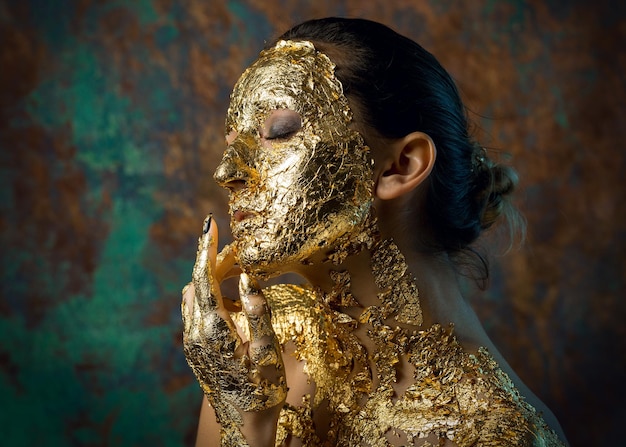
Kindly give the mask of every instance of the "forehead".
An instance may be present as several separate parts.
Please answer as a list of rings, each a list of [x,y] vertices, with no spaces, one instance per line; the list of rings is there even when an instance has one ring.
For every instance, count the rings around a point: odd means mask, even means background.
[[[241,108],[253,104],[272,105],[286,107],[294,106],[294,100],[312,90],[306,87],[312,84],[312,75],[309,65],[304,61],[299,61],[295,63],[285,59],[270,59],[258,60],[246,70],[235,87],[231,99],[231,107],[237,107]]]
[[[344,96],[341,84],[334,74],[334,64],[324,54],[317,52],[310,42],[280,41],[276,46],[261,53],[259,57],[243,74],[233,90],[227,120],[231,122],[241,115],[259,114],[278,108],[288,108],[296,111],[305,117],[322,109],[337,109],[333,111],[343,113],[346,118],[350,116],[347,100]]]

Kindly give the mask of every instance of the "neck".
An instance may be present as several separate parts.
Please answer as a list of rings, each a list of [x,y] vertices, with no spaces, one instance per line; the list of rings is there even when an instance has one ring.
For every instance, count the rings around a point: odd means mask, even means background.
[[[456,274],[452,265],[445,255],[425,254],[406,248],[411,246],[399,237],[397,246],[391,234],[381,235],[376,222],[372,221],[371,225],[366,225],[362,233],[350,239],[361,243],[345,242],[322,259],[314,260],[299,272],[316,288],[320,291],[331,306],[364,322],[368,309],[373,309],[388,325],[429,328],[434,323],[446,324],[459,321],[459,312],[465,312],[465,303],[461,296]],[[402,253],[397,247],[403,247]]]

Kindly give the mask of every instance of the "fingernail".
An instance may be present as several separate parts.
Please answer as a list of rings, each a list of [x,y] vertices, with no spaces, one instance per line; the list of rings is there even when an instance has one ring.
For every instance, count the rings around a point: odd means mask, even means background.
[[[209,233],[207,232],[209,231],[211,224],[212,218],[212,214],[209,214],[205,219],[203,225],[203,234]]]
[[[249,276],[245,273],[241,273],[239,287],[240,295],[260,295],[261,291],[260,287],[257,281]]]

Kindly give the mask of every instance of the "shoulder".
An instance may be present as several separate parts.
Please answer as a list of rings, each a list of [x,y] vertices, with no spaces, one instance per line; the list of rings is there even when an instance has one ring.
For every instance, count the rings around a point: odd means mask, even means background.
[[[421,331],[410,342],[409,357],[415,370],[415,390],[426,395],[434,393],[440,400],[443,396],[450,405],[446,419],[462,421],[456,428],[454,440],[473,438],[480,440],[481,445],[492,446],[501,445],[562,446],[555,432],[548,427],[539,413],[523,397],[511,379],[485,347],[479,347],[471,350],[459,343],[454,335],[452,326],[445,328],[437,324],[427,330]],[[433,411],[438,407],[432,406]]]

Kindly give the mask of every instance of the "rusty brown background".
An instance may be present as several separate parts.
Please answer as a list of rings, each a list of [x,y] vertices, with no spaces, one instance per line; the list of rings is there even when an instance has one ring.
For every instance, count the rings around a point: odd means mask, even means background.
[[[472,300],[487,329],[517,372],[556,413],[573,445],[620,445],[626,413],[624,295],[626,222],[624,208],[626,85],[626,15],[622,1],[447,0],[293,1],[120,0],[31,0],[0,3],[0,222],[2,249],[2,299],[0,303],[0,380],[2,443],[6,445],[191,445],[201,395],[180,351],[179,290],[188,280],[195,252],[195,240],[206,212],[216,212],[222,229],[226,228],[224,195],[210,179],[223,147],[223,122],[230,88],[267,40],[303,19],[333,15],[364,17],[380,21],[416,40],[436,55],[457,80],[486,146],[512,160],[522,176],[519,205],[528,218],[528,241],[522,249],[494,259],[491,289]]]

